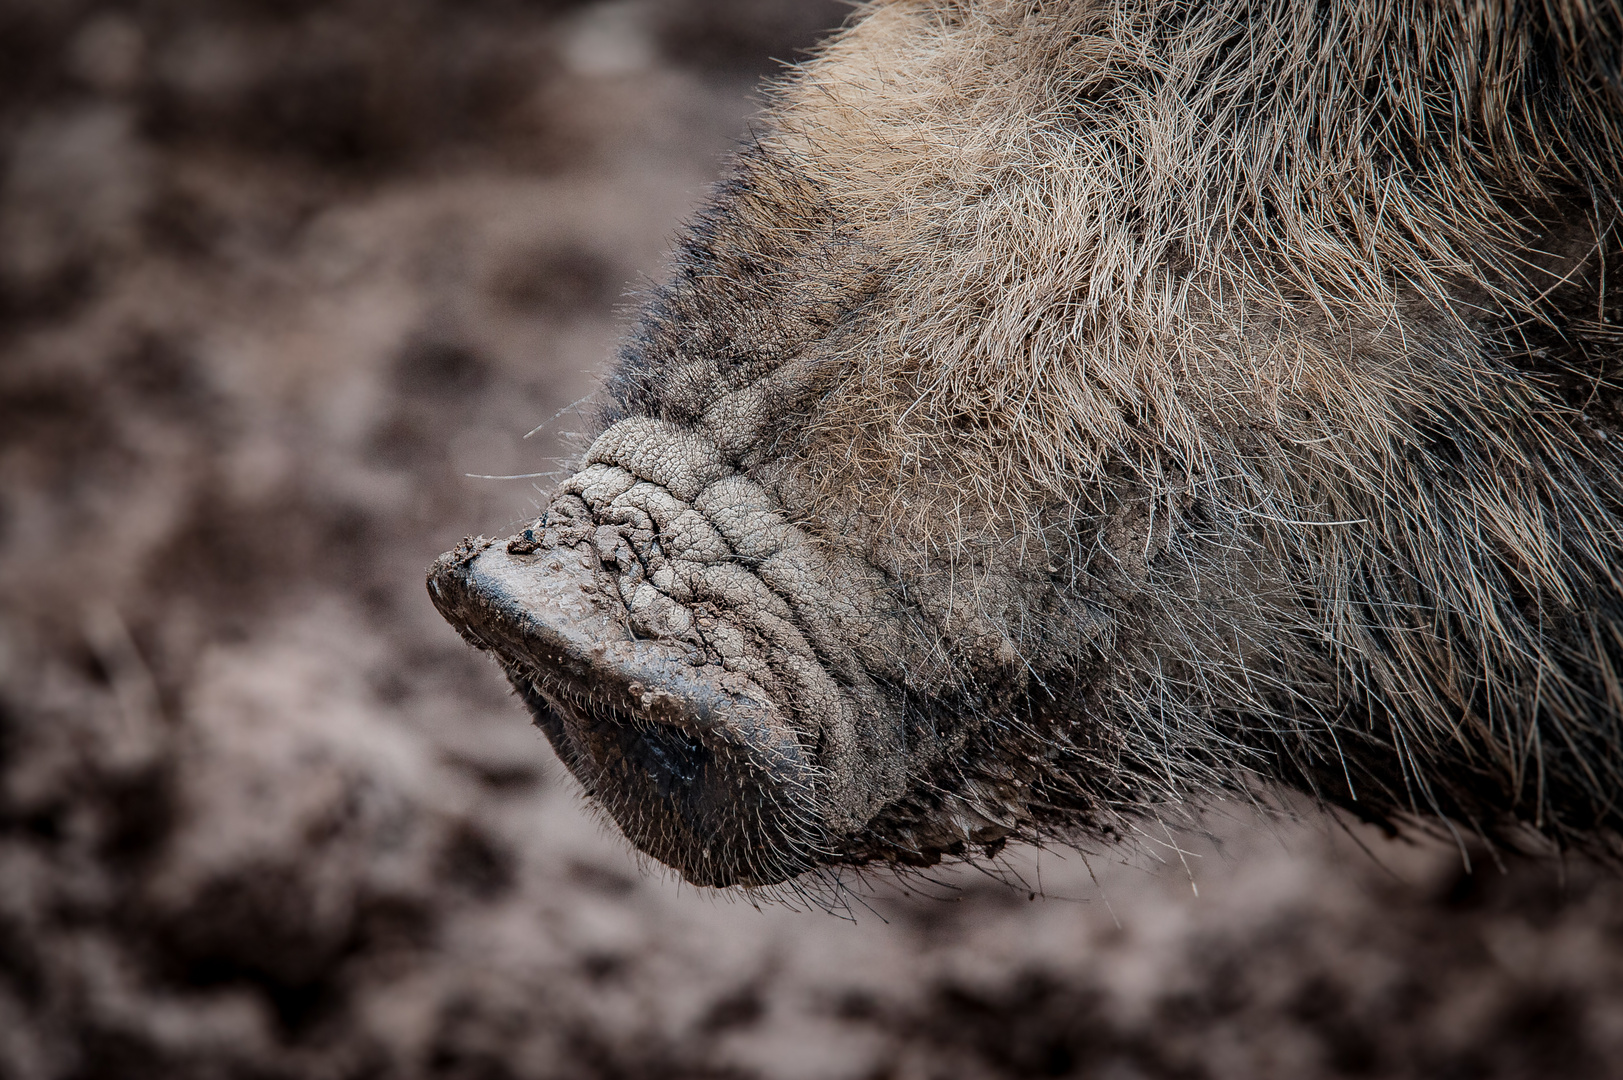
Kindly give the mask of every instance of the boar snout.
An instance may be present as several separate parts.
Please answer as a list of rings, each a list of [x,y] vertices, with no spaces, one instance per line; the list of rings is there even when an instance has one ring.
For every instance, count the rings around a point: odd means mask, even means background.
[[[428,582],[437,606],[471,644],[493,652],[567,766],[638,847],[702,885],[773,885],[826,862],[947,745],[936,725],[910,731],[894,691],[919,664],[881,576],[860,560],[828,552],[780,512],[774,494],[729,464],[725,433],[710,423],[687,427],[649,418],[629,418],[603,432],[540,521],[503,544],[470,542],[439,559]]]
[[[493,652],[568,767],[640,849],[705,885],[771,884],[806,870],[817,846],[816,791],[820,783],[794,731],[762,689],[747,678],[709,665],[683,642],[636,636],[607,576],[594,528],[566,519],[560,524],[541,524],[504,544],[469,542],[438,560],[430,574],[430,592],[438,608],[474,644]]]
[[[603,432],[539,521],[505,542],[469,541],[439,559],[429,573],[429,590],[438,608],[470,643],[493,654],[570,771],[638,848],[702,885],[774,885],[830,863],[927,863],[969,845],[997,845],[1012,832],[1006,817],[978,809],[989,801],[949,761],[978,727],[964,718],[1009,714],[1023,691],[1024,663],[1002,629],[1037,609],[1002,576],[948,574],[942,582],[890,580],[865,559],[811,534],[786,516],[772,487],[738,468],[727,444],[743,406],[725,394],[712,415],[688,426],[648,417],[626,417]],[[939,625],[951,621],[958,661],[943,664]],[[944,766],[958,779],[914,793],[922,778]],[[1005,598],[992,617],[974,615],[996,596]]]

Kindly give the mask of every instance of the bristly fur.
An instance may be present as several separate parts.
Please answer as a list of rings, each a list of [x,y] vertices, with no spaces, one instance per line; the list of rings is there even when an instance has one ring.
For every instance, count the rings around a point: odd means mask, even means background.
[[[1623,822],[1623,267],[1623,10],[1618,0],[1434,3],[1416,0],[1038,2],[901,0],[861,7],[847,30],[778,88],[760,134],[682,243],[672,281],[654,297],[608,389],[605,426],[639,415],[712,429],[731,466],[757,480],[818,546],[874,568],[916,649],[896,671],[870,671],[908,731],[958,732],[860,831],[828,840],[828,861],[925,862],[988,837],[1124,833],[1141,813],[1268,780],[1306,789],[1373,820],[1440,819],[1494,839],[1615,848]],[[743,411],[716,421],[716,402],[737,399]]]

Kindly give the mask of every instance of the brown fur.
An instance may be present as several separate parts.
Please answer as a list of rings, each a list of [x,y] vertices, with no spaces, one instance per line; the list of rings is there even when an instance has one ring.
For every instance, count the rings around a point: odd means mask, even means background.
[[[1171,806],[1267,780],[1305,789],[1374,820],[1437,819],[1494,838],[1615,848],[1623,812],[1623,470],[1619,470],[1623,155],[1623,16],[1616,0],[1541,5],[1364,0],[1306,4],[897,0],[874,4],[779,90],[761,133],[692,231],[611,381],[596,467],[654,483],[619,447],[650,418],[698,438],[724,474],[744,477],[784,538],[770,548],[829,589],[768,583],[799,637],[772,638],[737,592],[695,590],[681,560],[665,596],[749,631],[735,661],[698,636],[702,660],[748,676],[790,716],[822,775],[822,834],[760,873],[745,854],[712,881],[766,882],[827,862],[925,862],[1018,836],[1114,835]],[[565,515],[600,526],[621,496],[579,480],[565,486]],[[659,549],[663,528],[648,517],[633,550]],[[547,682],[521,660],[508,664],[521,688]],[[672,454],[658,434],[638,436],[646,457]]]

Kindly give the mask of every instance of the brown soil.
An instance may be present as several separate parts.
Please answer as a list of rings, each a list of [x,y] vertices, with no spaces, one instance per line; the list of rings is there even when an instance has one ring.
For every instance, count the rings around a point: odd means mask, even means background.
[[[1520,864],[1465,873],[1457,851],[1341,832],[1322,821],[1271,825],[1242,809],[1214,810],[1208,840],[1146,834],[1137,855],[1016,852],[998,867],[861,883],[829,914],[698,892],[639,862],[588,810],[492,667],[438,620],[422,591],[422,568],[468,531],[502,535],[531,515],[621,327],[628,289],[658,273],[663,249],[747,126],[754,80],[843,15],[839,4],[798,0],[343,0],[5,0],[0,13],[0,1076],[21,1078],[702,1077],[1572,1077],[1623,1074],[1623,884],[1588,867]]]

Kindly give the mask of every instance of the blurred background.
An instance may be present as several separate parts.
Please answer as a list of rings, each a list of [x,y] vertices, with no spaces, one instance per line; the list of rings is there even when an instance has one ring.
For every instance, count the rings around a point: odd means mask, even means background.
[[[1623,1075],[1623,887],[1578,863],[1500,865],[1481,851],[1395,841],[1310,815],[1286,823],[1216,806],[1205,838],[1147,831],[1136,851],[1011,853],[996,866],[855,881],[843,908],[797,911],[691,889],[637,858],[588,809],[489,661],[465,648],[425,599],[423,569],[467,532],[506,536],[533,514],[635,300],[759,106],[753,89],[847,14],[827,0],[0,0],[0,1078],[78,1078],[1025,1077],[1573,1077]]]

